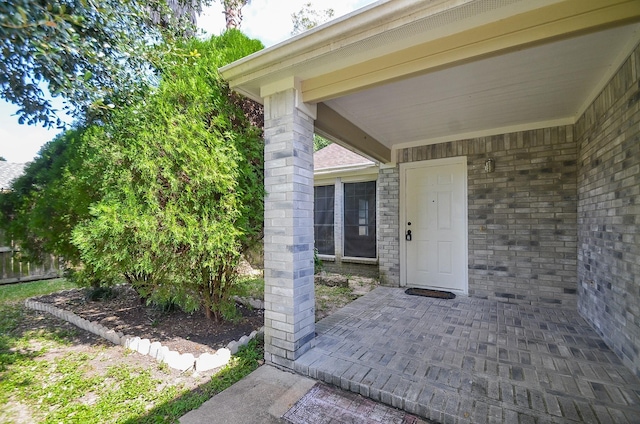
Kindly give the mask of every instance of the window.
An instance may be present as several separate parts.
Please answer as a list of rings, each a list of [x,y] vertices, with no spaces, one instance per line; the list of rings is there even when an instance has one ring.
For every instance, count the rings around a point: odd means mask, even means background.
[[[315,246],[319,254],[335,255],[334,230],[334,204],[335,186],[330,185],[328,186],[318,186],[314,187],[314,228]]]
[[[350,257],[376,258],[376,182],[372,181],[371,182],[353,183],[344,183],[344,255]]]

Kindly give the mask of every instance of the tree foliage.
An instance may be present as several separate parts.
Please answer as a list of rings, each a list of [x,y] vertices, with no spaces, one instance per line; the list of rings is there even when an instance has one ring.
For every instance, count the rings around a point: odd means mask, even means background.
[[[35,160],[27,165],[23,174],[13,182],[11,191],[0,195],[0,225],[4,228],[11,239],[19,241],[22,255],[36,261],[41,260],[46,254],[53,253],[62,256],[72,265],[79,263],[79,252],[70,240],[70,230],[81,221],[89,217],[88,206],[99,197],[96,184],[100,177],[102,163],[96,159],[97,152],[91,150],[91,146],[83,142],[85,136],[96,131],[97,127],[87,131],[75,129],[67,131],[43,146]]]
[[[223,4],[226,25],[226,29],[238,29],[240,28],[243,16],[242,15],[242,7],[250,3],[250,0],[221,0],[222,6]]]
[[[320,11],[314,9],[312,3],[309,2],[304,4],[298,12],[291,15],[293,23],[292,35],[296,35],[319,25],[333,18],[335,12],[331,8]]]
[[[235,270],[242,251],[262,235],[263,176],[261,130],[251,124],[234,96],[217,72],[218,67],[258,50],[262,45],[233,30],[207,41],[192,40],[183,48],[191,54],[173,57],[165,66],[158,90],[143,103],[114,114],[103,134],[96,134],[88,141],[106,165],[103,173],[100,200],[90,206],[91,217],[73,229],[73,243],[80,249],[83,262],[102,274],[117,272],[125,276],[142,295],[164,303],[172,301],[188,311],[202,307],[209,316],[217,319],[228,314],[234,305],[229,300],[235,279]]]
[[[116,105],[130,103],[152,79],[154,57],[159,53],[154,49],[163,37],[173,37],[189,34],[203,0],[169,0],[169,6],[165,0],[58,0],[53,2],[42,0],[14,0],[0,2],[0,97],[18,106],[19,123],[63,126],[59,112],[55,110],[45,92],[49,92],[54,96],[63,96],[67,103],[66,109],[77,117],[87,117],[87,111],[97,114]]]
[[[108,119],[64,133],[46,145],[13,186],[13,191],[0,198],[0,221],[31,256],[36,257],[46,252],[64,256],[87,284],[110,283],[127,278],[142,296],[156,302],[176,304],[186,310],[202,309],[209,316],[217,319],[232,314],[234,306],[230,299],[235,281],[235,270],[242,252],[262,237],[263,177],[262,114],[256,104],[233,93],[217,72],[217,68],[263,48],[261,43],[247,38],[235,29],[208,41],[185,41],[173,47],[173,54],[164,55],[159,82],[141,101],[110,111]]]
[[[314,152],[315,152],[327,146],[332,143],[331,140],[329,140],[323,137],[316,134],[314,134]]]

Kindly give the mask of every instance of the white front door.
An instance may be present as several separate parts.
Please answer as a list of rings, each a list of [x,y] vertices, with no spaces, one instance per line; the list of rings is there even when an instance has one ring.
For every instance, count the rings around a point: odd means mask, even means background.
[[[404,248],[401,252],[404,268],[402,275],[402,281],[405,286],[436,289],[464,293],[468,293],[467,203],[466,199],[467,193],[466,182],[467,178],[466,157],[462,157],[405,164],[401,165],[401,188],[403,195],[400,226],[402,234],[401,244]]]

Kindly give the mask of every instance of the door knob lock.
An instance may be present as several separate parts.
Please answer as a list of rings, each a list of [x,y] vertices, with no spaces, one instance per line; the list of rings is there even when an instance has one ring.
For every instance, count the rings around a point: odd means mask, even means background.
[[[407,230],[405,237],[406,241],[411,241],[412,239],[412,235],[411,230]]]

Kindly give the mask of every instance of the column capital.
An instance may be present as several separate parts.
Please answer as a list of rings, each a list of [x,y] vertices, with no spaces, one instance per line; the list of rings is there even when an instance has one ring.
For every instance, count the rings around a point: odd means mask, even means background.
[[[292,89],[294,94],[294,104],[297,109],[310,117],[314,120],[317,119],[317,104],[304,103],[302,99],[302,95],[301,80],[297,77],[288,77],[262,86],[260,90],[260,96],[264,99],[278,93]]]

